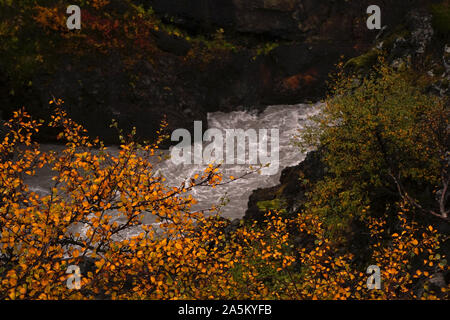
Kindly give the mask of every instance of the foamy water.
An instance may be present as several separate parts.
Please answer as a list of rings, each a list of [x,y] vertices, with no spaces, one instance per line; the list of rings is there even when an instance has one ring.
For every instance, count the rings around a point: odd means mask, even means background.
[[[297,105],[280,105],[267,107],[262,113],[239,111],[228,113],[217,112],[208,114],[208,127],[219,129],[225,133],[225,129],[253,129],[257,130],[262,129],[279,129],[279,156],[278,171],[273,175],[266,175],[254,174],[214,189],[204,188],[195,189],[192,193],[199,202],[195,208],[200,210],[209,208],[213,205],[220,203],[224,197],[229,200],[227,205],[221,208],[221,215],[230,219],[243,217],[247,208],[248,199],[254,189],[270,187],[278,184],[282,170],[287,167],[295,165],[304,160],[305,156],[298,148],[292,145],[292,140],[306,124],[308,117],[319,112],[320,104],[312,105],[299,104]],[[176,165],[167,160],[158,167],[169,182],[180,182],[184,179],[191,177],[205,168],[205,165]],[[225,177],[233,176],[238,177],[249,171],[249,165],[222,165],[222,171]],[[247,153],[251,146],[247,146]]]

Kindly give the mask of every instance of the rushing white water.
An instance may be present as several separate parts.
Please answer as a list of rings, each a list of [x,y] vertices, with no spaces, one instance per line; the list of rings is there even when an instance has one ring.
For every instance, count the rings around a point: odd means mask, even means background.
[[[261,113],[253,112],[239,111],[228,113],[219,112],[208,114],[208,128],[215,128],[224,132],[227,129],[253,129],[257,130],[262,129],[279,129],[279,171],[273,175],[267,175],[253,174],[216,188],[203,187],[193,190],[192,194],[199,201],[194,209],[199,210],[210,208],[221,203],[224,198],[228,199],[226,206],[221,207],[221,215],[230,219],[243,217],[247,208],[248,200],[253,190],[273,186],[279,183],[281,172],[284,168],[298,164],[306,157],[299,149],[292,144],[293,137],[298,134],[308,121],[308,117],[320,111],[320,104],[311,105],[303,104],[285,105],[269,106]],[[183,180],[202,172],[206,165],[175,165],[171,160],[165,160],[155,166],[167,180],[168,185],[178,185]],[[50,189],[52,172],[48,169],[39,171],[38,175],[28,180],[31,190],[42,194]],[[223,165],[222,170],[225,177],[233,176],[238,177],[249,171],[249,165],[236,165]],[[61,150],[61,146],[47,144],[43,146],[43,150]],[[147,223],[154,223],[153,217],[149,216],[143,220]],[[117,148],[110,148],[111,152],[117,152]]]
[[[221,215],[231,219],[243,217],[247,208],[248,199],[254,189],[270,187],[279,183],[281,172],[285,167],[296,165],[304,159],[305,155],[296,147],[292,145],[292,140],[306,124],[308,117],[319,112],[320,104],[313,105],[299,104],[297,105],[285,105],[269,106],[262,113],[239,111],[228,113],[217,112],[208,114],[208,127],[219,129],[224,132],[228,129],[253,129],[257,130],[262,129],[279,129],[279,168],[275,175],[267,175],[253,174],[225,185],[217,187],[216,189],[206,188],[194,189],[193,194],[199,202],[195,209],[209,209],[212,205],[220,203],[223,198],[229,199],[227,205],[221,208]],[[179,182],[200,172],[206,166],[198,165],[176,165],[170,161],[166,161],[158,167],[169,182]],[[249,171],[249,165],[223,165],[221,169],[225,177],[233,176],[238,177]],[[247,144],[246,153],[251,148]]]

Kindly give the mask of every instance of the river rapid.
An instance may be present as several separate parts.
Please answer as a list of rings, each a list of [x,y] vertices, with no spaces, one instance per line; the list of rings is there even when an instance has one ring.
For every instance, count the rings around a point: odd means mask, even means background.
[[[312,105],[306,104],[268,106],[261,112],[237,111],[229,113],[217,112],[208,114],[208,128],[215,128],[225,133],[225,129],[253,129],[257,131],[261,129],[279,129],[279,161],[277,165],[278,169],[273,175],[253,174],[218,187],[214,189],[206,187],[197,188],[192,191],[192,195],[198,200],[198,204],[194,206],[194,210],[206,210],[214,205],[219,205],[226,199],[226,205],[220,207],[220,215],[229,219],[243,218],[247,207],[249,197],[254,190],[278,185],[282,170],[287,167],[296,165],[305,159],[306,154],[301,153],[298,147],[294,146],[292,142],[295,136],[299,134],[308,122],[309,117],[320,112],[321,104],[317,103]],[[205,164],[181,164],[177,165],[169,159],[156,163],[155,167],[166,179],[168,185],[177,186],[185,179],[192,177],[206,168]],[[31,191],[46,195],[52,186],[52,171],[45,167],[34,176],[26,179]],[[225,164],[221,169],[225,177],[233,176],[240,177],[249,171],[249,164]],[[57,151],[62,149],[62,145],[45,144],[41,146],[43,151],[53,150]],[[149,214],[144,220],[147,223],[155,223],[154,217]],[[118,152],[118,147],[107,148],[114,153]],[[252,148],[247,144],[246,153]],[[170,150],[163,151],[169,155]],[[269,150],[273,153],[278,150]]]

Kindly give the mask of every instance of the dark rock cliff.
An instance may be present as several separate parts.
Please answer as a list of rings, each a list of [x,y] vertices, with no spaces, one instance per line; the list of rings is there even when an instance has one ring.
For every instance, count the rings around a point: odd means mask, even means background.
[[[282,172],[280,180],[280,184],[271,188],[264,188],[255,190],[249,199],[248,208],[245,215],[245,219],[250,220],[260,220],[264,218],[264,214],[269,210],[283,210],[289,213],[294,213],[302,209],[306,199],[306,193],[310,191],[312,185],[323,178],[326,172],[326,168],[321,161],[321,151],[313,151],[308,153],[304,161],[296,166],[285,168]]]
[[[428,11],[421,8],[415,8],[406,13],[400,24],[386,29],[381,32],[371,48],[363,54],[347,61],[344,68],[364,74],[376,61],[378,56],[384,52],[388,63],[395,68],[400,68],[405,65],[411,66],[419,72],[427,74],[433,80],[428,89],[429,93],[440,96],[449,96],[450,69],[449,56],[450,58],[449,34],[443,34],[443,28],[438,26],[434,22],[433,15]],[[295,213],[301,210],[306,200],[306,195],[310,190],[311,185],[324,177],[326,169],[320,159],[322,151],[314,151],[307,154],[306,159],[297,165],[283,170],[279,185],[269,188],[255,190],[250,197],[245,218],[251,220],[260,220],[266,211],[273,210],[283,210],[289,213]],[[288,50],[283,50],[283,54],[287,54]],[[303,61],[308,61],[306,57]]]
[[[151,32],[145,40],[157,47],[151,62],[132,51],[122,53],[112,50],[104,54],[90,53],[81,58],[65,54],[54,57],[52,70],[38,69],[26,86],[9,91],[9,78],[2,72],[8,67],[0,65],[0,82],[2,86],[0,101],[6,118],[15,109],[23,105],[37,117],[48,117],[49,112],[48,103],[52,95],[64,98],[70,115],[85,126],[92,135],[101,137],[109,143],[117,142],[115,132],[108,127],[113,117],[126,129],[136,126],[139,137],[151,138],[165,114],[169,123],[169,131],[176,128],[192,129],[194,120],[206,120],[207,112],[219,111],[227,112],[241,108],[261,108],[267,105],[305,102],[317,100],[325,96],[328,76],[343,55],[345,60],[359,56],[372,47],[379,31],[366,29],[366,9],[371,1],[293,0],[142,0],[133,2],[152,7],[158,16],[167,24],[174,25],[191,34],[203,37],[220,28],[225,28],[226,41],[239,44],[236,50],[210,50],[207,41],[202,45],[193,46],[192,42],[162,30]],[[434,1],[408,0],[385,0],[378,3],[382,8],[382,24],[390,31],[403,22],[411,8],[427,7]],[[124,2],[114,0],[106,9],[123,11]],[[274,44],[269,51],[257,54],[254,48],[269,43]],[[207,58],[190,58],[203,49]],[[47,132],[43,139],[52,139],[52,132]]]
[[[366,24],[367,15],[366,10],[372,1],[295,0],[149,0],[143,2],[154,9],[164,20],[196,33],[213,32],[218,28],[224,28],[231,39],[239,39],[244,36],[250,42],[274,41],[278,45],[267,54],[255,57],[252,50],[241,50],[237,53],[232,53],[224,59],[214,59],[204,70],[204,76],[199,76],[195,69],[190,69],[194,76],[186,76],[187,86],[195,83],[195,90],[199,94],[190,108],[212,111],[218,110],[227,111],[241,105],[248,108],[274,104],[296,103],[317,100],[325,96],[326,82],[337,62],[359,56],[373,46],[375,40],[381,33],[376,30],[368,30]],[[389,32],[406,21],[408,12],[415,8],[427,8],[434,1],[408,0],[385,0],[377,3],[382,9],[382,25],[386,27],[383,32]]]

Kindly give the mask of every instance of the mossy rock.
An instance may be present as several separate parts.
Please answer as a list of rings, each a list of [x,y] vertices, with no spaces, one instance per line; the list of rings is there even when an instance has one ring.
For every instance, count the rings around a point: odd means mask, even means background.
[[[378,58],[382,53],[382,51],[378,49],[372,49],[366,53],[357,57],[351,59],[347,61],[344,67],[346,69],[350,69],[355,71],[368,70],[377,62]]]
[[[287,204],[285,200],[283,199],[276,198],[276,199],[257,202],[257,206],[260,211],[265,212],[273,211],[277,211],[281,213],[285,213],[286,211]]]
[[[382,39],[383,43],[383,48],[390,50],[392,49],[396,40],[402,38],[406,39],[410,37],[411,33],[407,28],[407,27],[403,25],[400,25],[395,28],[395,30],[387,35]]]
[[[431,6],[430,10],[433,16],[433,26],[436,31],[444,35],[448,35],[450,31],[450,1],[443,1],[442,3],[438,4],[431,5]]]

